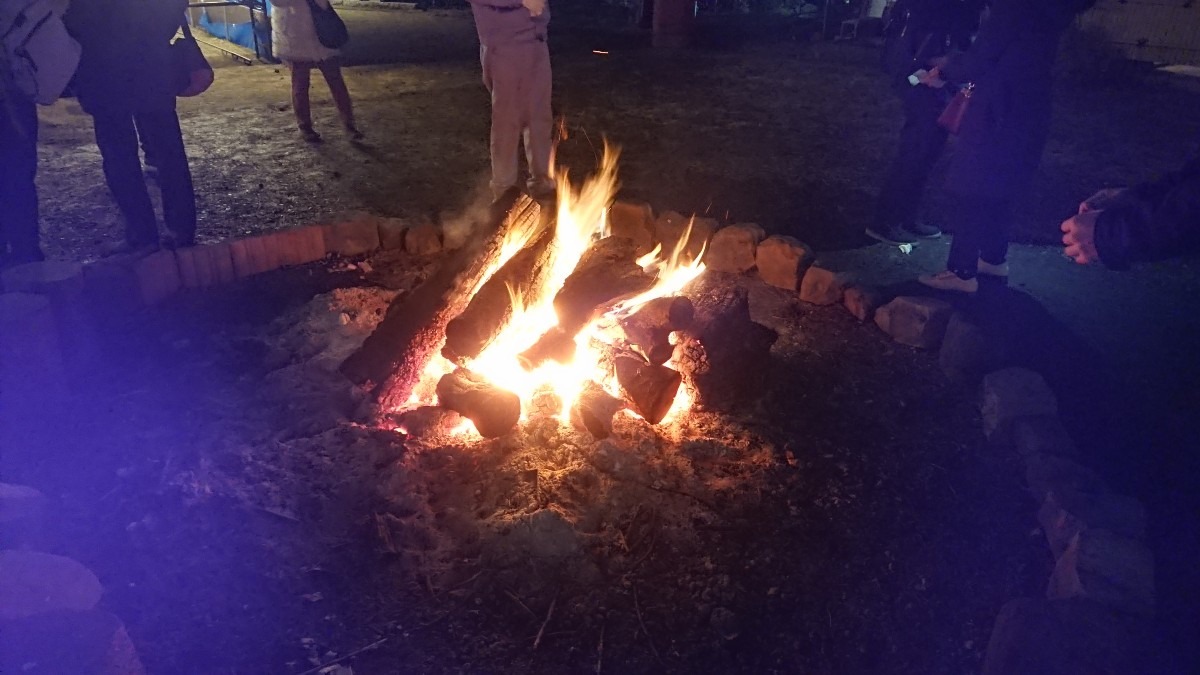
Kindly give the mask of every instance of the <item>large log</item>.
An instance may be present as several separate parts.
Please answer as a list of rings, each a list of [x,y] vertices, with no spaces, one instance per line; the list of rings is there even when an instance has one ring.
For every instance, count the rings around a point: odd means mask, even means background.
[[[447,323],[464,311],[474,290],[481,286],[487,273],[499,261],[506,236],[518,227],[534,227],[544,214],[538,203],[513,188],[493,204],[488,218],[470,244],[449,255],[430,279],[412,293],[397,299],[390,307],[384,319],[359,350],[350,356],[341,366],[341,372],[357,384],[370,388],[377,403],[384,410],[398,409],[407,402],[426,365],[444,343]]]
[[[620,323],[629,344],[652,363],[659,365],[665,364],[672,356],[675,348],[670,341],[670,333],[690,328],[694,317],[694,306],[688,298],[680,296],[657,298],[648,302]]]
[[[695,319],[692,327],[683,333],[676,362],[696,396],[696,407],[703,409],[727,412],[738,409],[756,400],[767,390],[767,376],[770,371],[770,351],[778,336],[775,330],[752,321],[747,290],[741,287],[725,285],[719,278],[704,275],[687,291],[695,307]]]
[[[588,382],[570,411],[570,421],[576,428],[590,432],[595,439],[605,439],[612,435],[613,419],[616,413],[625,407],[625,403],[621,400],[608,394],[603,388],[594,382]]]
[[[682,381],[681,374],[662,365],[651,364],[638,355],[628,354],[615,357],[615,367],[618,381],[631,403],[635,411],[651,424],[658,424],[663,420],[673,404]]]
[[[514,315],[514,298],[520,298],[522,303],[531,304],[541,301],[539,294],[552,267],[555,228],[549,223],[534,240],[502,266],[471,299],[464,312],[448,323],[446,330],[446,344],[441,353],[448,359],[461,365],[478,356],[502,331]]]
[[[521,411],[521,402],[516,394],[496,387],[473,373],[460,369],[442,377],[437,386],[438,404],[471,420],[482,437],[496,438],[511,432],[519,422]]]
[[[553,302],[558,322],[556,327],[541,337],[535,345],[520,355],[523,366],[531,369],[549,360],[568,362],[575,351],[574,338],[596,314],[619,300],[647,290],[654,284],[655,277],[642,269],[636,262],[636,246],[632,241],[619,237],[609,237],[593,243],[556,295]]]

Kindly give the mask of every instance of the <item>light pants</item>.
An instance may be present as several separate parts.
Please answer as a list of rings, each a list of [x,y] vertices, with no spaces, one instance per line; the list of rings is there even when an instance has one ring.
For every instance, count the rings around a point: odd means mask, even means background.
[[[527,185],[532,193],[552,188],[553,115],[551,107],[552,76],[548,47],[544,41],[505,45],[482,46],[480,51],[484,83],[491,95],[492,111],[490,142],[493,193],[499,195],[517,184],[519,176],[519,146],[523,138],[530,175]]]

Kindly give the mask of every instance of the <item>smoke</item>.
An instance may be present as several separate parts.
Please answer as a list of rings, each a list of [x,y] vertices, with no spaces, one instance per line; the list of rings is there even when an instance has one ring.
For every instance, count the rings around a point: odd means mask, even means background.
[[[459,248],[469,241],[482,224],[488,222],[493,196],[490,188],[485,179],[480,181],[472,191],[469,203],[460,210],[449,210],[442,212],[439,218],[442,230],[444,247],[448,250],[454,250]]]

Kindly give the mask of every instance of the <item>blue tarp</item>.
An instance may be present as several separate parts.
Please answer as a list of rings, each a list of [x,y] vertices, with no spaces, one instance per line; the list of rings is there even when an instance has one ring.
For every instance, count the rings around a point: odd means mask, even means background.
[[[226,23],[218,20],[222,13],[220,9],[214,10],[205,9],[201,14],[198,24],[201,29],[214,36],[252,50],[256,47],[253,29],[249,21],[234,23]],[[266,45],[269,41],[269,26],[264,22],[259,22],[258,29],[258,45]],[[267,7],[267,14],[270,14],[270,6],[268,2]]]

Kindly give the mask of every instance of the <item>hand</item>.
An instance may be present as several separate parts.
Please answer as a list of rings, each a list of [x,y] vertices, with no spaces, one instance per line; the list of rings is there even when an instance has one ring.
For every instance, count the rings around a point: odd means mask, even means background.
[[[1078,213],[1082,214],[1091,211],[1102,210],[1112,204],[1125,190],[1124,188],[1107,188],[1099,191],[1080,204]]]
[[[935,67],[919,78],[920,84],[936,89],[940,89],[946,86],[946,82],[940,77],[940,68]]]
[[[1095,227],[1102,210],[1088,210],[1070,218],[1062,223],[1061,229],[1064,233],[1062,240],[1065,247],[1065,255],[1079,264],[1090,264],[1100,261],[1098,252],[1095,246]]]
[[[928,60],[927,65],[931,67],[939,70],[945,66],[950,60],[950,55],[944,55],[942,56],[934,57]]]
[[[522,6],[528,10],[532,16],[536,17],[541,15],[545,11],[546,0],[522,0]]]

